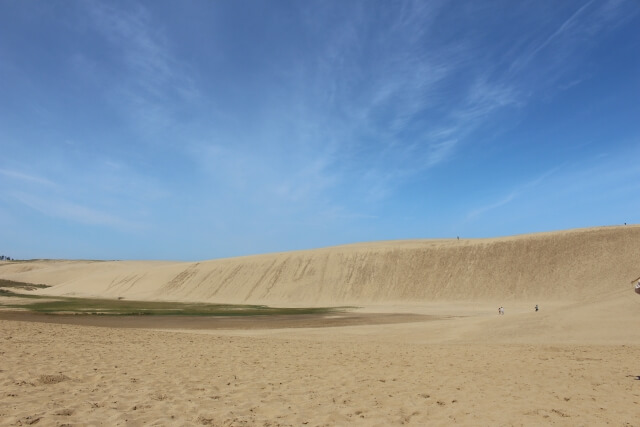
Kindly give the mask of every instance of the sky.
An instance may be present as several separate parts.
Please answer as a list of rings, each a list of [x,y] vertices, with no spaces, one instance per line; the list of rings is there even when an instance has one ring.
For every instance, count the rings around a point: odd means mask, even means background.
[[[606,225],[640,223],[640,6],[638,0],[426,1],[325,0],[149,1],[0,1],[0,253],[18,259],[42,258],[199,260],[306,249],[369,241],[424,238],[482,238]]]

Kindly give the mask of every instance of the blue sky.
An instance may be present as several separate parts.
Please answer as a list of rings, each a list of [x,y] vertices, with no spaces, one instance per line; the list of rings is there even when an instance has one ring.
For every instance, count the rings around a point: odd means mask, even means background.
[[[194,260],[321,247],[354,242],[396,239],[499,236],[582,227],[640,222],[640,4],[635,0],[549,1],[212,1],[0,2],[0,253],[19,258],[152,259]]]

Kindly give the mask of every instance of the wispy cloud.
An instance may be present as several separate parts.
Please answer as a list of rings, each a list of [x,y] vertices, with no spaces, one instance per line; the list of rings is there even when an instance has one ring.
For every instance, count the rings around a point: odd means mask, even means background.
[[[167,190],[163,189],[152,179],[141,175],[120,162],[115,162],[98,158],[84,159],[84,164],[80,165],[60,153],[49,152],[45,164],[38,164],[37,168],[46,169],[47,177],[27,171],[15,169],[0,168],[0,178],[3,178],[5,190],[2,194],[2,202],[8,206],[15,206],[14,214],[22,211],[21,205],[48,217],[61,219],[80,224],[101,226],[119,230],[132,231],[143,229],[143,223],[130,218],[146,217],[150,208],[159,200],[167,197]]]
[[[498,218],[508,218],[514,221],[526,221],[522,226],[522,230],[532,227],[537,217],[558,216],[566,226],[592,226],[601,224],[597,220],[600,211],[607,212],[610,205],[619,206],[619,212],[615,215],[621,222],[634,220],[633,214],[640,206],[640,201],[630,195],[637,194],[640,189],[640,166],[627,160],[640,154],[637,143],[612,152],[607,152],[574,161],[568,161],[557,167],[549,170],[524,183],[505,190],[505,194],[478,207],[469,210],[464,219],[465,223],[478,222],[489,223]],[[610,213],[604,216],[614,217]]]
[[[528,66],[537,54],[548,46],[554,41],[563,37],[570,33],[578,32],[585,24],[579,21],[585,11],[593,4],[595,0],[590,0],[579,8],[567,19],[550,35],[543,39],[521,55],[511,64],[510,70],[517,72]]]
[[[438,20],[446,10],[446,2],[402,2],[401,7],[386,10],[383,17],[365,3],[352,3],[347,6],[349,19],[337,18],[331,4],[314,10],[305,23],[316,43],[313,56],[282,65],[284,78],[255,97],[268,97],[276,89],[282,102],[262,111],[262,123],[251,123],[252,133],[223,132],[196,146],[212,146],[206,158],[224,161],[208,161],[210,169],[222,180],[232,183],[251,183],[256,193],[272,193],[277,200],[302,202],[319,198],[331,189],[335,201],[338,188],[352,188],[351,195],[361,201],[382,200],[423,172],[452,160],[472,140],[472,135],[481,126],[504,126],[500,121],[503,112],[525,107],[534,94],[559,80],[541,78],[526,70],[525,64],[539,63],[541,53],[553,49],[573,53],[580,50],[580,38],[573,35],[586,31],[602,31],[596,24],[601,7],[592,2],[580,6],[554,27],[545,32],[525,35],[518,42],[527,48],[504,53],[500,48],[477,49],[475,34],[462,26],[455,37],[447,37],[453,31]],[[565,61],[560,56],[544,59],[542,68],[564,75]],[[607,20],[619,13],[611,6]],[[281,129],[280,133],[263,124],[272,123]],[[510,72],[505,62],[521,72]],[[332,27],[321,26],[330,18]],[[486,40],[485,46],[492,46],[493,40]],[[523,40],[533,40],[528,46]],[[278,145],[271,153],[268,148]]]
[[[487,205],[482,206],[474,209],[467,214],[466,219],[469,220],[473,219],[489,211],[496,209],[505,205],[509,203],[515,199],[519,195],[520,191],[514,191],[500,199]]]
[[[367,188],[368,197],[377,194],[374,198],[383,197],[414,174],[446,161],[454,154],[459,140],[456,130],[440,122],[440,110],[446,100],[447,82],[458,71],[467,47],[459,42],[444,43],[431,38],[432,24],[436,20],[441,5],[437,2],[403,2],[401,7],[386,12],[383,18],[364,3],[354,3],[349,6],[351,20],[333,20],[333,26],[328,32],[326,27],[317,29],[317,36],[322,35],[323,41],[318,48],[319,55],[313,60],[298,66],[291,89],[303,106],[297,115],[298,122],[327,124],[313,137],[299,142],[328,148],[333,154],[323,169],[348,180],[348,186]],[[308,27],[313,29],[321,20],[316,15],[308,17]],[[324,12],[328,15],[333,11],[329,5]],[[433,132],[440,127],[443,132]],[[451,129],[445,136],[444,129]]]
[[[3,175],[8,178],[18,180],[23,182],[37,184],[49,187],[55,187],[58,185],[53,182],[45,178],[35,175],[13,170],[0,169],[0,175]]]
[[[80,204],[71,202],[54,197],[38,196],[21,192],[10,192],[9,195],[14,199],[34,210],[45,215],[83,224],[90,225],[106,226],[112,228],[130,231],[143,228],[145,227],[141,224],[125,220],[115,215],[93,208]]]
[[[453,159],[476,129],[499,118],[502,111],[525,106],[531,95],[552,81],[536,76],[525,70],[544,52],[554,50],[570,53],[580,50],[579,34],[602,30],[602,25],[619,15],[614,1],[599,5],[592,0],[574,10],[552,28],[522,38],[533,40],[525,48],[508,53],[511,71],[499,68],[502,51],[478,51],[473,34],[463,27],[454,38],[439,20],[443,13],[451,13],[444,2],[406,2],[381,14],[364,2],[346,5],[348,19],[336,18],[334,4],[316,8],[306,17],[305,26],[314,42],[314,55],[291,59],[280,66],[282,79],[270,86],[258,87],[254,98],[277,99],[282,102],[265,105],[259,120],[251,123],[251,131],[241,118],[245,111],[228,109],[230,120],[214,129],[209,123],[196,122],[195,127],[205,135],[184,143],[192,153],[205,152],[209,164],[196,156],[195,161],[209,171],[213,170],[221,184],[251,183],[259,192],[270,192],[281,198],[300,201],[342,184],[370,189],[365,192],[383,197],[418,174]],[[178,59],[172,47],[142,5],[129,5],[126,10],[92,2],[92,15],[102,35],[114,45],[123,48],[121,58],[127,73],[118,91],[133,123],[158,132],[176,123],[171,100],[183,105],[199,98],[199,92],[188,63]],[[561,54],[544,60],[544,68],[557,72],[566,66]],[[269,83],[270,68],[260,77]],[[321,24],[331,19],[331,28]],[[296,162],[278,160],[278,155]],[[268,124],[281,129],[275,132]]]
[[[533,179],[518,186],[510,190],[508,193],[497,200],[473,209],[466,214],[466,221],[471,221],[483,215],[488,212],[502,207],[509,204],[520,197],[526,196],[529,192],[533,191],[551,177],[558,171],[558,167],[553,169],[546,171]]]
[[[524,80],[541,88],[552,87],[567,78],[574,83],[584,78],[580,73],[588,72],[575,67],[582,62],[577,59],[597,41],[602,33],[611,31],[627,22],[640,12],[635,0],[611,0],[599,1],[591,0],[574,9],[566,18],[558,22],[552,16],[543,18],[554,23],[554,27],[544,27],[532,34],[527,35],[532,41],[524,48],[512,54],[512,61],[504,78],[514,81]],[[570,83],[560,83],[564,86]],[[552,13],[557,14],[553,8]]]
[[[456,121],[459,128],[465,126],[471,129],[480,121],[488,117],[495,111],[505,107],[516,106],[522,102],[521,95],[518,90],[512,82],[500,81],[489,82],[485,77],[478,77],[469,89],[465,102],[452,112],[452,116]]]
[[[152,19],[146,8],[138,3],[127,3],[125,8],[119,8],[111,4],[102,2],[89,2],[87,6],[87,10],[98,31],[112,46],[122,69],[117,71],[118,79],[113,81],[115,92],[111,95],[113,104],[118,108],[123,108],[123,113],[129,117],[131,124],[146,134],[161,135],[162,131],[176,124],[175,112],[182,104],[192,102],[200,97],[188,65],[176,57],[168,40]]]

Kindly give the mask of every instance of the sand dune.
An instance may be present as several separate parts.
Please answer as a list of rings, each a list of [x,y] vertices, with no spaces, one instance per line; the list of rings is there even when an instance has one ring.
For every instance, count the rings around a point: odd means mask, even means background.
[[[631,279],[640,274],[640,225],[575,230],[491,239],[431,240],[394,241],[350,245],[321,249],[196,262],[100,261],[39,261],[0,264],[0,278],[55,286],[40,293],[55,295],[117,297],[144,299],[315,306],[320,305],[415,303],[434,301],[488,301],[581,300],[621,290]]]
[[[407,316],[405,321],[322,325],[322,319],[297,327],[253,328],[244,321],[240,329],[227,322],[225,329],[169,324],[170,318],[137,330],[141,323],[118,326],[97,318],[95,325],[25,322],[17,316],[0,317],[0,425],[214,425],[218,426],[451,425],[609,425],[640,426],[640,299],[629,282],[640,274],[640,225],[576,230],[492,239],[428,240],[369,243],[314,250],[187,263],[136,261],[39,261],[0,263],[0,278],[53,285],[42,294],[289,305],[355,305],[366,313],[416,313],[430,316]],[[500,304],[507,310],[503,317],[495,312]],[[533,312],[536,302],[542,310]]]

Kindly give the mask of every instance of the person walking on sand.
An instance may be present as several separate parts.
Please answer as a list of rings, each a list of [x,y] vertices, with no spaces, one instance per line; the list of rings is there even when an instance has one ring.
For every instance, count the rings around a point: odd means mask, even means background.
[[[538,312],[539,311],[539,307],[537,303],[535,306],[535,311]]]

